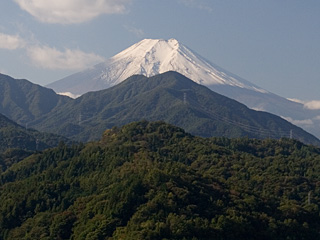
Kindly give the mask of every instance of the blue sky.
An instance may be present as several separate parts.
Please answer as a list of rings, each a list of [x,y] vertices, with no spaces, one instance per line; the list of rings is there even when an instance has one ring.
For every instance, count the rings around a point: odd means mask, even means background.
[[[45,85],[104,60],[145,38],[176,39],[215,64],[267,90],[284,97],[299,99],[305,101],[320,100],[320,0],[314,0],[164,0],[4,0],[0,0],[0,72],[18,78],[25,78],[35,83]]]

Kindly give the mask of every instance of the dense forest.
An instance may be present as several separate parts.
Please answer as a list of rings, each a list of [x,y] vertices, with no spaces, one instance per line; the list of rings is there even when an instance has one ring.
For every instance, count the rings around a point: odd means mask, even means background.
[[[140,121],[106,130],[100,141],[69,146],[60,142],[58,147],[38,152],[11,166],[1,173],[0,186],[0,239],[147,239],[320,239],[320,149],[297,141],[288,139],[272,140],[212,138],[203,138],[192,136],[180,128],[161,122]]]

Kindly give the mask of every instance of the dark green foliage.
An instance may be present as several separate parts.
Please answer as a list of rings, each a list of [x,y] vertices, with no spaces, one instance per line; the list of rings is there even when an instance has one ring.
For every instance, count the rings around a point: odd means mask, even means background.
[[[266,140],[214,138],[206,139],[192,136],[181,129],[161,122],[153,122],[141,121],[105,131],[101,140],[83,145],[68,146],[62,143],[56,148],[32,155],[22,161],[14,164],[1,175],[0,198],[0,239],[191,239],[320,239],[320,184],[320,149],[290,139]]]

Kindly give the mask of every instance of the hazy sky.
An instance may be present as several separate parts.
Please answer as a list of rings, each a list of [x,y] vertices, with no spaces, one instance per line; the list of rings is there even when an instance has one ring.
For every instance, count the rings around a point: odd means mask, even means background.
[[[104,60],[145,38],[159,38],[166,39],[175,38],[179,41],[215,64],[267,90],[284,97],[306,100],[320,100],[320,0],[148,0],[0,0],[0,72],[16,78],[25,78],[35,83],[45,85]]]

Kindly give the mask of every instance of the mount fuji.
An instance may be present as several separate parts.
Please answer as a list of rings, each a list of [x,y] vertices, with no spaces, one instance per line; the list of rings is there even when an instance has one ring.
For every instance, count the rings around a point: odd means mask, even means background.
[[[219,67],[214,65],[199,55],[180,43],[175,39],[166,40],[150,39],[145,39],[128,48],[104,62],[78,73],[72,75],[48,85],[47,87],[51,88],[59,93],[69,92],[75,95],[81,95],[87,92],[105,89],[115,85],[134,75],[142,75],[149,77],[169,71],[175,71],[180,73],[198,83],[206,86],[217,85],[226,85],[248,89],[259,92],[266,93],[266,91],[245,80],[225,71]]]
[[[133,75],[142,75],[149,77],[169,71],[176,71],[196,82],[203,85],[216,92],[236,100],[244,104],[253,109],[267,111],[282,117],[301,127],[319,137],[320,137],[320,129],[318,126],[320,123],[320,111],[306,109],[303,104],[291,101],[285,98],[279,96],[259,87],[248,81],[210,62],[198,54],[174,39],[165,40],[161,39],[144,39],[112,57],[106,61],[52,83],[46,86],[61,94],[71,94],[74,96],[79,96],[87,92],[100,90],[108,88],[118,84]]]

